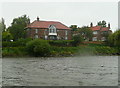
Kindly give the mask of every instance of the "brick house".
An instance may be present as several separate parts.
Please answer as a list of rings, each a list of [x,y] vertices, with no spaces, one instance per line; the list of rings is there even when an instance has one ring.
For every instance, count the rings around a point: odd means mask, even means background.
[[[108,27],[97,26],[93,26],[93,25],[91,22],[90,27],[87,27],[93,31],[93,35],[92,39],[88,39],[84,41],[92,41],[90,40],[95,41],[105,41],[106,40],[108,35],[112,33],[112,31],[110,29],[110,24],[108,24]],[[73,37],[74,36],[80,34],[79,31],[81,28],[78,27],[78,30],[72,32]],[[84,33],[82,36],[84,37]]]
[[[71,29],[65,25],[60,22],[52,21],[43,21],[39,20],[39,19],[37,16],[37,20],[36,20],[31,23],[26,27],[27,31],[27,37],[34,38],[39,38],[47,40],[71,40]]]
[[[108,24],[108,27],[97,26],[93,26],[92,22],[90,25],[90,29],[93,31],[93,36],[92,41],[105,41],[109,33],[110,35],[112,32],[110,29],[110,24]]]

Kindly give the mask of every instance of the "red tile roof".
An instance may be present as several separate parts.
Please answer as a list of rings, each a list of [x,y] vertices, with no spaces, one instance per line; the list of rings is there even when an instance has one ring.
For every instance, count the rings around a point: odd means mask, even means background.
[[[109,29],[111,28],[107,27],[95,26],[94,27],[90,27],[92,31],[98,31],[96,30],[105,31],[109,31]]]
[[[54,26],[58,29],[71,29],[60,22],[52,21],[35,21],[33,22],[26,27],[29,28],[49,28],[50,25],[56,25]]]
[[[109,27],[104,27],[100,30],[103,31],[108,31],[109,29]]]
[[[95,27],[91,27],[92,31],[96,31],[101,29],[101,26],[93,26]]]

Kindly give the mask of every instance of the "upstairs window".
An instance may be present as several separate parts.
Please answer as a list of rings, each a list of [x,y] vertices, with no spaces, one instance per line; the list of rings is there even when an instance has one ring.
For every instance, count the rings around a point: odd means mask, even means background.
[[[56,33],[56,27],[54,25],[50,25],[49,28],[49,33]]]
[[[98,32],[97,31],[93,31],[93,34],[98,34]]]

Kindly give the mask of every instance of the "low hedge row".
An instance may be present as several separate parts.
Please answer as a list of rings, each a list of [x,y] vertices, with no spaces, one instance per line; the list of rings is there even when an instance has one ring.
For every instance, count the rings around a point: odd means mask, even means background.
[[[26,38],[28,39],[20,39],[16,41],[10,42],[11,41],[7,42],[9,41],[3,41],[2,43],[2,47],[19,47],[26,46],[26,43],[32,40],[31,38]]]
[[[74,40],[49,40],[49,44],[53,46],[63,46],[61,47],[66,46],[71,46],[73,41]]]
[[[32,40],[33,39],[28,38],[30,39],[20,39],[17,41],[10,42],[9,40],[9,42],[3,41],[2,43],[2,47],[15,47],[26,46],[26,43]],[[55,46],[72,46],[72,44],[73,40],[46,40],[44,41],[48,41],[50,45]]]

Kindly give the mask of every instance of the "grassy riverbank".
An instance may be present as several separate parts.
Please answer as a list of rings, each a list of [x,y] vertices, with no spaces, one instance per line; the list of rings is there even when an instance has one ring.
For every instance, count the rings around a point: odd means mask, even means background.
[[[45,54],[44,56],[51,56],[55,57],[62,56],[69,56],[84,55],[120,55],[120,47],[119,49],[116,47],[112,47],[108,46],[101,42],[86,42],[82,43],[78,46],[77,47],[73,46],[72,45],[72,40],[66,40],[60,41],[62,40],[58,40],[54,41],[47,41],[49,45],[49,47],[45,49],[45,48],[42,49],[38,47],[37,50],[37,51],[41,52],[41,53],[37,53],[37,54],[41,54],[42,53]],[[33,53],[33,55],[28,52],[27,49],[27,45],[26,47],[27,42],[31,41],[32,40],[27,40],[26,42],[24,39],[24,42],[19,42],[21,41],[15,42],[10,43],[12,42],[7,43],[9,42],[5,42],[3,43],[2,54],[3,57],[30,57],[35,55]],[[46,53],[46,51],[48,51],[49,50],[49,52],[47,52],[47,54]],[[44,47],[44,44],[41,46]],[[40,55],[36,55],[34,56],[38,56]],[[41,40],[44,41],[46,40]],[[30,52],[32,52],[31,50]],[[35,44],[34,45],[35,47]]]

